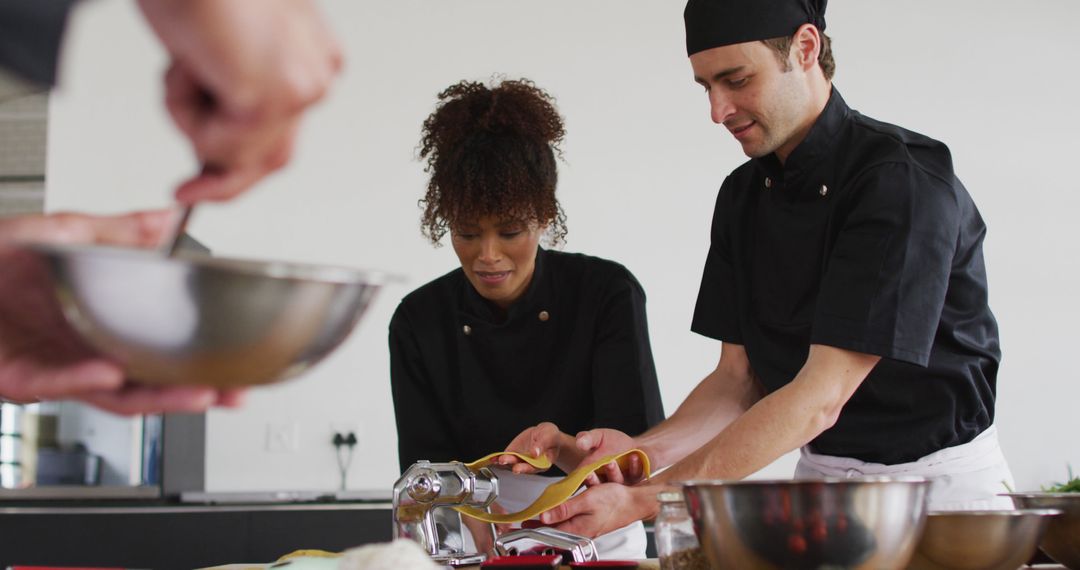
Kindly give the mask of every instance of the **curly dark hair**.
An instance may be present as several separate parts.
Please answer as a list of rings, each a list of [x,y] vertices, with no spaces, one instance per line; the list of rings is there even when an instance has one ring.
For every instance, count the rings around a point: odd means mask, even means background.
[[[554,98],[528,79],[504,80],[494,78],[490,87],[478,82],[462,81],[440,92],[436,110],[424,121],[418,154],[430,176],[425,197],[418,202],[424,210],[421,224],[423,233],[435,246],[455,224],[473,222],[482,217],[493,216],[500,220],[533,221],[547,225],[552,244],[559,245],[566,237],[565,215],[555,195],[557,179],[556,156],[562,157],[560,146],[565,134],[563,121],[555,106]]]

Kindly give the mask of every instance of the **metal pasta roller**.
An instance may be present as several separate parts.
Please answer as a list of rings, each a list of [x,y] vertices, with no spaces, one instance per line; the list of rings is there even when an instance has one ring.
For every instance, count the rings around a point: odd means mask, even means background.
[[[462,537],[460,515],[450,507],[465,506],[487,509],[498,497],[498,479],[486,466],[473,472],[461,462],[439,463],[419,461],[408,468],[394,485],[393,500],[394,538],[409,538],[425,548],[435,562],[452,566],[481,564],[486,558],[486,554],[465,552]]]
[[[564,565],[573,562],[589,562],[599,560],[595,545],[591,539],[551,528],[542,527],[538,528],[524,529],[505,534],[495,539],[494,548],[497,554],[501,556],[508,556],[542,554],[558,554],[562,556]]]

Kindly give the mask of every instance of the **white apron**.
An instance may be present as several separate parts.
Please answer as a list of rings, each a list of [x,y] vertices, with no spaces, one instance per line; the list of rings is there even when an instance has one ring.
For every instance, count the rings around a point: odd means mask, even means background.
[[[503,470],[496,471],[498,477],[499,491],[498,503],[508,512],[517,512],[529,506],[543,491],[547,486],[557,481],[557,478],[531,474],[513,474]],[[593,539],[600,560],[637,560],[646,558],[647,541],[644,526],[639,520],[624,527]],[[463,524],[462,528],[467,552],[475,548],[467,528]]]
[[[795,472],[795,478],[850,478],[862,476],[921,476],[931,481],[927,507],[932,511],[1013,509],[1011,498],[999,496],[1015,486],[1011,472],[1000,448],[995,425],[991,426],[969,443],[943,449],[910,463],[889,465],[863,462],[856,459],[816,454],[803,447]]]

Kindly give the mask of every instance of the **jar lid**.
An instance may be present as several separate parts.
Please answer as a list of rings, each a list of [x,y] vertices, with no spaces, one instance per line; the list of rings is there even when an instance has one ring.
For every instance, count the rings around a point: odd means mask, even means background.
[[[658,493],[657,498],[660,502],[665,503],[677,502],[681,503],[685,501],[682,493],[678,491],[665,491]]]

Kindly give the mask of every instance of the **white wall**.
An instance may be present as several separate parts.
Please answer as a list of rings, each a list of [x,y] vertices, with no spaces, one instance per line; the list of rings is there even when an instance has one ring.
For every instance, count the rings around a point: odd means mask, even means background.
[[[624,261],[647,288],[654,350],[669,414],[715,362],[719,346],[688,331],[707,239],[715,191],[725,174],[744,160],[729,134],[709,122],[706,100],[691,78],[682,42],[681,2],[606,0],[544,2],[402,0],[397,2],[322,2],[348,54],[346,71],[330,97],[307,120],[296,159],[287,170],[230,205],[200,207],[191,232],[220,254],[377,268],[408,276],[408,283],[388,288],[344,347],[303,379],[255,391],[241,412],[213,412],[209,419],[207,471],[208,490],[331,489],[338,483],[330,437],[332,425],[355,425],[362,433],[349,487],[388,489],[398,472],[384,333],[389,317],[402,294],[455,266],[450,250],[430,248],[417,231],[424,173],[413,155],[421,124],[442,88],[462,78],[484,79],[494,72],[530,77],[557,97],[569,128],[559,192],[571,225],[566,248]],[[1068,436],[1077,432],[1077,373],[1068,360],[1076,342],[1078,246],[1069,229],[1080,195],[1072,167],[1080,118],[1080,83],[1072,58],[1080,46],[1071,28],[1080,18],[1080,5],[1070,0],[1041,0],[1023,5],[988,0],[862,0],[830,3],[829,25],[838,61],[837,85],[852,106],[874,117],[900,124],[945,141],[990,228],[986,246],[993,307],[1000,321],[1005,356],[1000,375],[999,427],[1020,486],[1028,489],[1064,476],[1067,461],[1080,468],[1080,451]],[[86,3],[73,23],[65,53],[61,87],[51,104],[47,208],[108,212],[166,205],[172,186],[195,165],[161,109],[159,79],[165,60],[128,1]],[[296,452],[265,452],[268,425],[296,426]],[[785,477],[794,465],[789,456],[760,475]]]

